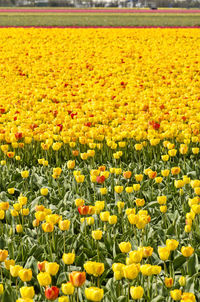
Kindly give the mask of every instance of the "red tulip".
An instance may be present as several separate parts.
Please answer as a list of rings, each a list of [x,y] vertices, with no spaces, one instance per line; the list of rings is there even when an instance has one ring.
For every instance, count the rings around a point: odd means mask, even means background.
[[[63,127],[63,125],[61,124],[56,125],[60,128],[60,131],[62,131]]]
[[[69,278],[70,278],[70,282],[72,283],[74,287],[80,287],[85,283],[86,277],[86,273],[84,272],[72,271],[74,272],[70,273]]]
[[[96,182],[100,184],[104,183],[105,179],[105,176],[101,175],[103,176],[97,176],[96,181],[98,181]]]
[[[45,290],[45,297],[49,300],[53,301],[53,300],[57,299],[57,298],[59,294],[59,289],[55,286],[51,286],[53,287],[47,287]]]
[[[153,125],[153,129],[158,130],[160,128],[160,124],[156,122],[153,122],[152,127]]]
[[[83,215],[87,215],[89,212],[89,206],[79,206],[78,209],[79,214]]]
[[[22,137],[22,133],[21,132],[19,133],[15,133],[15,136],[17,140],[21,139]]]

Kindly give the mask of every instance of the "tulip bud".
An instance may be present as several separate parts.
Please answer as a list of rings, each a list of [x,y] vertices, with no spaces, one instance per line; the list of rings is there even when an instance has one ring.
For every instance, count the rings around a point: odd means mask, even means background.
[[[182,275],[179,279],[179,282],[180,286],[184,287],[186,284],[186,278],[183,276]]]

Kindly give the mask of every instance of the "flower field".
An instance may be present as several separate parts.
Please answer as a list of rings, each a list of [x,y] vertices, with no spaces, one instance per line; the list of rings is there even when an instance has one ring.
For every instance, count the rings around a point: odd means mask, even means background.
[[[134,301],[153,302],[170,302],[174,301],[189,302],[200,301],[200,164],[200,89],[200,29],[46,29],[0,28],[0,274],[0,302],[89,301],[118,302]]]

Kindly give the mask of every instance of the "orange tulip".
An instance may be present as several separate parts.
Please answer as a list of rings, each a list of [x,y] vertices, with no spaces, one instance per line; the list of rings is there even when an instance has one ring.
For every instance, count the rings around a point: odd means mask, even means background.
[[[69,278],[70,278],[70,282],[72,283],[74,287],[80,287],[85,283],[86,277],[86,273],[84,272],[72,271],[74,272],[70,273]]]

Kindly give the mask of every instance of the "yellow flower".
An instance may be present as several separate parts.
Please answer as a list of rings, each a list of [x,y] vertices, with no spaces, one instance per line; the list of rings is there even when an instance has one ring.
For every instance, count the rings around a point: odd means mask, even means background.
[[[156,177],[155,180],[156,183],[161,183],[163,179],[162,177]]]
[[[196,214],[200,214],[200,204],[193,204],[195,205],[191,205],[193,206],[191,207],[193,212]]]
[[[168,155],[171,157],[172,157],[176,156],[177,150],[176,149],[172,149],[168,151]]]
[[[148,173],[148,177],[151,179],[155,179],[157,175],[157,172],[155,171],[149,171]]]
[[[181,302],[195,302],[196,301],[195,296],[193,293],[190,293],[184,292],[181,297]]]
[[[115,186],[114,188],[116,193],[120,194],[121,193],[123,192],[123,186]]]
[[[175,187],[178,188],[182,188],[185,184],[183,180],[175,180],[174,183]]]
[[[143,145],[141,144],[135,144],[135,150],[137,151],[141,151],[143,147]]]
[[[70,221],[68,220],[59,220],[59,226],[60,230],[65,231],[65,230],[69,230],[70,225]]]
[[[121,242],[119,245],[120,251],[123,253],[129,253],[131,249],[131,243],[129,242]]]
[[[23,178],[28,178],[29,175],[29,171],[25,170],[21,172],[22,179]]]
[[[4,287],[3,284],[0,284],[0,295],[3,295],[4,291]]]
[[[70,169],[74,169],[75,165],[75,160],[69,160],[67,163],[67,168]]]
[[[50,222],[51,223],[46,222],[48,223],[43,223],[42,226],[43,231],[46,232],[53,232],[54,228],[54,224]]]
[[[121,201],[118,201],[117,204],[118,210],[120,213],[122,208],[123,209],[125,205],[125,203]]]
[[[80,156],[82,160],[87,160],[88,156],[88,154],[86,153],[80,153]]]
[[[171,168],[171,171],[172,175],[178,175],[179,174],[181,170],[180,167],[175,167]]]
[[[53,224],[57,224],[61,219],[61,217],[57,214],[48,214],[50,215],[46,215],[45,220],[46,218],[46,222],[53,223]]]
[[[144,289],[140,286],[134,287],[135,286],[131,286],[130,291],[130,292],[132,299],[137,300],[137,299],[141,299],[142,298],[144,293]]]
[[[143,252],[139,250],[133,250],[135,251],[131,251],[129,254],[130,259],[131,263],[137,263],[141,262],[141,261],[143,257]]]
[[[116,175],[120,175],[122,173],[122,169],[120,168],[116,168],[115,167],[114,172]],[[110,172],[111,172],[111,171],[110,170]]]
[[[59,264],[58,264],[55,262],[49,262],[45,263],[45,271],[51,275],[54,276],[56,275],[59,269]]]
[[[179,282],[180,286],[184,287],[186,284],[186,277],[182,276],[179,278]]]
[[[10,273],[12,277],[18,277],[19,273],[19,271],[23,269],[23,267],[19,265],[13,265],[15,266],[10,265]]]
[[[125,265],[121,263],[113,263],[112,268],[113,272],[119,272],[117,271],[123,272],[123,267],[124,269]]]
[[[0,249],[0,262],[1,262],[5,261],[8,256],[8,252],[9,251]]]
[[[22,233],[23,232],[23,228],[21,224],[17,224],[16,227],[16,232],[18,233]]]
[[[123,269],[124,277],[131,280],[135,279],[137,277],[140,270],[140,265],[138,264],[130,264],[132,265],[127,265],[123,267]]]
[[[63,262],[68,265],[74,264],[73,263],[75,259],[75,254],[73,253],[64,253],[62,257]]]
[[[194,248],[190,247],[192,246],[188,246],[184,247],[184,245],[181,249],[181,252],[184,257],[190,257],[194,252]]]
[[[12,195],[13,193],[14,195],[15,189],[16,188],[9,188],[8,191],[8,193]]]
[[[123,172],[123,177],[127,179],[130,179],[132,174],[132,172],[130,171],[127,171]]]
[[[66,295],[73,295],[74,291],[74,287],[72,283],[70,282],[66,282],[68,283],[63,283],[61,287],[62,288],[62,292]]]
[[[180,153],[184,155],[185,154],[188,152],[188,146],[185,144],[181,144],[179,150]]]
[[[33,286],[29,287],[26,286],[22,287],[21,286],[20,291],[21,297],[24,299],[28,298],[31,299],[33,298],[35,294],[34,288]]]
[[[161,157],[163,161],[168,161],[169,159],[169,155],[162,155]]]
[[[54,151],[57,151],[61,148],[62,144],[63,143],[58,142],[54,142],[56,143],[53,143],[52,148]]]
[[[135,178],[137,182],[141,182],[143,179],[143,174],[137,174],[136,173]]]
[[[5,218],[5,214],[4,210],[0,210],[0,220],[3,220]],[[11,215],[12,215],[12,214],[11,213]]]
[[[48,188],[41,188],[40,191],[41,195],[46,196],[48,195]]]
[[[20,194],[19,198],[18,196],[18,201],[20,204],[21,205],[26,205],[27,203],[27,197]],[[17,209],[16,208],[16,210],[17,210]]]
[[[195,186],[194,191],[196,195],[200,195],[200,187],[196,187]]]
[[[166,242],[167,249],[168,247],[170,251],[173,251],[177,249],[179,242],[177,240],[173,239],[167,239]]]
[[[140,272],[141,270],[142,275],[147,276],[151,276],[153,273],[153,266],[149,264],[145,264],[140,267]]]
[[[152,274],[156,275],[160,274],[162,267],[157,265],[153,265],[152,268]]]
[[[176,301],[180,300],[182,295],[182,291],[178,289],[174,289],[176,290],[170,291],[171,298]]]
[[[168,177],[170,171],[167,169],[165,170],[161,170],[161,175],[164,177]]]
[[[191,225],[186,225],[184,229],[186,233],[190,233],[191,231]]]
[[[103,222],[107,222],[109,220],[110,212],[108,211],[104,211],[106,212],[101,212],[100,214],[100,218]]]
[[[127,193],[132,193],[133,191],[133,187],[126,187],[125,190]]]
[[[102,231],[100,230],[96,230],[92,231],[92,238],[96,240],[101,240],[102,236]]]
[[[137,224],[139,221],[139,216],[134,214],[129,214],[128,217],[129,222],[132,224]]]
[[[103,299],[104,291],[104,290],[97,287],[90,287],[85,289],[85,295],[87,300],[88,298],[88,300],[97,302],[102,300]]]
[[[108,221],[110,225],[113,225],[117,223],[117,216],[115,215],[110,215]]]
[[[195,147],[197,148],[192,148],[192,153],[194,154],[198,154],[199,152],[199,148]]]
[[[51,277],[49,273],[45,272],[41,272],[37,275],[37,279],[40,285],[40,286],[44,286],[45,287],[51,284]]]
[[[7,260],[4,261],[6,269],[9,270],[10,270],[10,266],[12,265],[13,267],[15,264],[15,260],[11,259]]]
[[[114,273],[114,277],[115,281],[118,281],[122,279],[123,277],[123,273],[121,271],[117,271],[115,272]]]
[[[88,274],[92,274],[93,276],[97,277],[103,274],[104,270],[105,270],[104,265],[104,263],[103,263],[88,261],[84,264],[84,268]]]
[[[107,193],[107,188],[101,188],[99,189],[101,194],[102,195],[106,195]]]
[[[85,176],[83,175],[76,175],[75,178],[76,182],[79,183],[83,183],[85,178]]]
[[[167,211],[167,206],[160,206],[160,209],[161,213],[166,213]]]
[[[24,216],[28,216],[29,214],[29,209],[28,208],[24,208],[21,210],[21,214]]]
[[[167,200],[167,197],[165,196],[159,196],[158,195],[157,200],[160,205],[165,205]]]
[[[105,201],[96,201],[95,204],[95,210],[96,214],[98,214],[104,209],[105,205]]]
[[[173,278],[169,278],[165,277],[164,281],[165,285],[167,288],[171,288],[173,285]]]
[[[75,200],[75,203],[76,207],[83,206],[84,204],[84,200],[79,198]]]
[[[134,191],[139,191],[140,189],[140,184],[133,184],[133,187]]]
[[[4,210],[5,211],[9,209],[9,202],[0,202],[0,210]]]
[[[158,247],[158,252],[160,259],[164,261],[168,260],[168,259],[170,255],[170,249],[167,247]]]
[[[142,254],[143,258],[146,258],[151,256],[153,252],[153,248],[149,246],[145,247],[139,247],[141,248],[137,249],[142,251]]]
[[[27,282],[31,280],[32,278],[32,270],[30,269],[21,269],[18,274],[19,277],[23,282]]]
[[[58,302],[69,302],[69,297],[67,296],[62,296],[58,298]]]
[[[143,199],[136,199],[135,202],[138,207],[140,207],[144,206],[145,202],[145,200]]]

